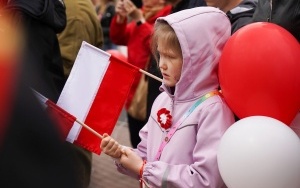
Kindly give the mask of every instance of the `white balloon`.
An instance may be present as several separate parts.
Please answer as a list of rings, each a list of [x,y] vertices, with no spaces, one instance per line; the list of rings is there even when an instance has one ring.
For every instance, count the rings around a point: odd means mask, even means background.
[[[221,140],[217,157],[220,173],[224,181],[228,188],[300,188],[300,139],[293,130],[283,123],[273,118],[262,116],[252,116],[240,120],[235,123],[226,131]]]

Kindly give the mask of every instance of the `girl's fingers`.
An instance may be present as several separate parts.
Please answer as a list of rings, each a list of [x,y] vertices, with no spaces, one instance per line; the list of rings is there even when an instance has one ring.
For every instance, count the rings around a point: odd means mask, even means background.
[[[111,149],[115,143],[115,140],[111,139],[110,139],[107,144],[106,147],[106,151],[112,150]]]
[[[107,147],[107,145],[109,142],[110,138],[108,134],[104,133],[103,136],[100,146],[101,149],[105,149],[103,148]]]
[[[109,144],[111,144],[109,148],[108,147],[108,152],[112,154],[114,154],[117,149],[118,149],[119,145],[117,142],[112,142]]]
[[[114,154],[114,158],[120,158],[122,154],[121,149],[120,151],[119,147],[114,151],[113,156]]]

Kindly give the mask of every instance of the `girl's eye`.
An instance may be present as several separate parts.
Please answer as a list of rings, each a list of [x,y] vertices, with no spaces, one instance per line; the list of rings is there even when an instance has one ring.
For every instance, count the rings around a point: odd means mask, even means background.
[[[169,54],[165,54],[167,53],[163,54],[160,54],[160,57],[168,58],[172,58],[173,57]]]
[[[166,57],[168,57],[170,59],[176,58],[172,55],[170,54],[167,54]]]
[[[173,59],[177,57],[173,55],[175,54],[167,53],[158,53],[158,57],[160,60],[160,57],[164,58]]]

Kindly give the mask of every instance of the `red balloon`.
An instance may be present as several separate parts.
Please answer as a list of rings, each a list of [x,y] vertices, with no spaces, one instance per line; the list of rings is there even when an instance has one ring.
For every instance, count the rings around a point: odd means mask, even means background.
[[[297,40],[285,29],[275,24],[264,22],[257,22],[246,26],[242,28],[233,35],[229,39],[225,46],[220,59],[219,68],[219,74],[220,84],[225,100],[236,115],[240,118],[257,115],[268,116],[279,120],[288,125],[289,125],[300,109],[300,46]]]
[[[111,54],[113,56],[117,58],[126,62],[128,61],[126,56],[119,51],[118,50],[110,49],[112,50],[107,50],[106,52]]]

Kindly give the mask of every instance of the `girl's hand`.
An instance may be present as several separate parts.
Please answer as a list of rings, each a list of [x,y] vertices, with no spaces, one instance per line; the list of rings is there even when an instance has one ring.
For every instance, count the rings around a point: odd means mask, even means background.
[[[135,173],[138,175],[140,174],[140,170],[143,164],[143,161],[141,157],[140,157],[134,152],[129,148],[125,148],[123,152],[124,152],[120,159],[120,164],[121,162],[122,166]]]
[[[121,149],[121,145],[106,133],[104,133],[103,136],[103,138],[101,142],[100,147],[104,153],[112,157],[117,159],[121,157],[122,153]]]

